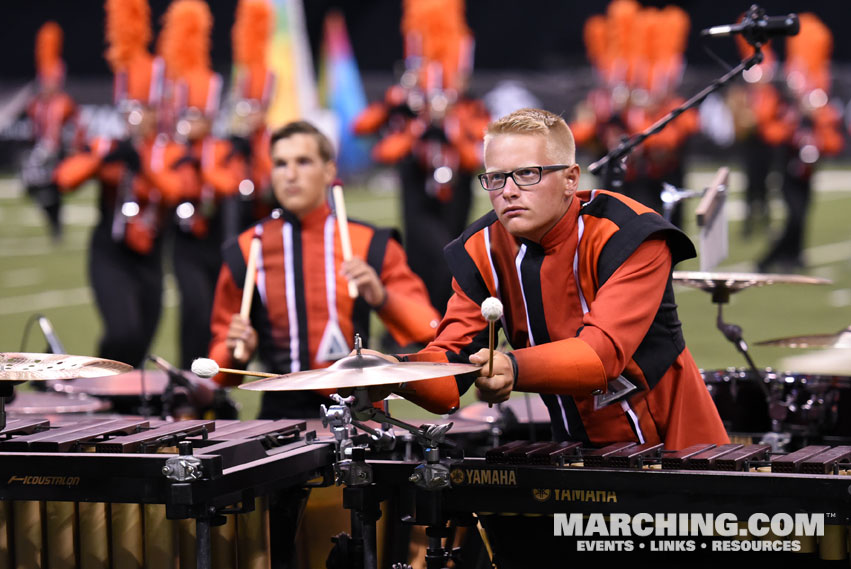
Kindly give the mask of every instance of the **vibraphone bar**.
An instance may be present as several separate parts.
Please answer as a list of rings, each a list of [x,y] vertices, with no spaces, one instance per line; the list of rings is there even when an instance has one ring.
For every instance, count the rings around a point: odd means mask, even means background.
[[[196,420],[173,422],[135,417],[112,418],[60,417],[52,423],[45,418],[11,418],[0,434],[0,547],[0,566],[95,567],[99,568],[184,566],[213,567],[213,558],[227,565],[263,566],[269,562],[268,513],[263,506],[268,493],[300,487],[317,478],[329,482],[334,461],[334,442],[315,440],[303,420],[251,421]]]

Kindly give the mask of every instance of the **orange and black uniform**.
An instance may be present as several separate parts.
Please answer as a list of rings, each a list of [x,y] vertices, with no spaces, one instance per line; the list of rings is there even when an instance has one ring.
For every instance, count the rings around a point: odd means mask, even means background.
[[[262,246],[257,262],[256,286],[250,317],[252,325],[258,332],[258,356],[269,371],[282,374],[326,367],[333,362],[318,359],[320,344],[329,321],[335,319],[351,349],[354,333],[359,333],[366,344],[368,340],[370,308],[362,298],[352,299],[348,296],[346,279],[339,273],[343,257],[336,219],[328,205],[323,205],[299,220],[285,209],[275,210],[268,219],[243,233],[225,246],[223,263],[217,286],[211,325],[212,337],[209,354],[221,367],[233,367],[232,355],[226,345],[227,332],[233,314],[239,313],[251,240],[256,235],[260,235]],[[349,219],[349,227],[353,256],[364,259],[374,268],[387,292],[386,300],[376,311],[394,339],[402,345],[427,342],[433,338],[439,316],[430,303],[423,283],[408,267],[403,250],[389,229],[378,229]],[[315,392],[265,392],[260,418],[283,418],[317,417],[319,404],[329,401]],[[219,374],[215,379],[226,386],[238,384],[241,377],[229,374]]]
[[[231,136],[232,150],[229,161],[234,167],[239,169],[241,176],[240,182],[247,180],[252,184],[251,193],[244,193],[242,189],[238,198],[239,208],[239,215],[236,222],[240,231],[267,217],[277,205],[271,185],[272,162],[270,156],[270,132],[265,127],[254,131],[248,137]]]
[[[225,220],[228,214],[235,215],[238,204],[232,201],[241,180],[240,171],[229,159],[232,152],[231,145],[226,141],[210,137],[206,137],[187,146],[184,159],[191,174],[184,185],[176,221],[177,228],[174,238],[174,272],[181,292],[180,325],[181,367],[188,369],[194,359],[206,356],[210,340],[210,318],[217,279],[222,262],[221,251],[225,239],[236,236],[236,227],[230,227],[235,232],[227,236]],[[180,215],[182,204],[191,205],[192,216]]]
[[[501,299],[505,309],[500,324],[514,349],[510,356],[516,364],[515,390],[541,393],[549,411],[555,440],[577,440],[596,445],[624,441],[664,443],[666,448],[679,449],[695,443],[726,443],[728,438],[712,400],[684,340],[674,300],[671,276],[672,265],[696,253],[686,236],[645,205],[608,191],[578,191],[568,211],[538,244],[510,236],[492,211],[477,221],[446,248],[446,256],[453,273],[454,295],[433,343],[410,359],[463,361],[488,343],[488,329],[479,305],[490,295]],[[458,393],[466,391],[472,382],[461,377],[418,382],[416,401],[437,413],[458,405]],[[607,382],[622,375],[641,389],[624,400],[595,410],[594,395],[606,390]]]
[[[181,155],[180,147],[162,138],[152,138],[134,147],[139,162],[131,167],[117,159],[116,150],[123,143],[107,139],[94,139],[88,151],[67,158],[56,169],[55,180],[62,191],[70,191],[89,179],[97,178],[100,184],[99,210],[100,216],[91,238],[89,261],[89,276],[104,328],[98,351],[99,357],[120,361],[136,366],[142,365],[155,333],[161,312],[163,283],[162,256],[162,228],[169,208],[174,205],[182,187],[181,172],[172,167]],[[139,213],[128,217],[125,204],[136,204]]]
[[[52,178],[54,169],[59,161],[63,159],[68,151],[63,139],[63,132],[67,125],[76,128],[77,106],[67,93],[59,92],[51,94],[40,93],[34,97],[27,107],[27,115],[30,121],[34,146],[25,162],[22,177],[28,192],[43,209],[47,217],[52,234],[56,238],[60,237],[62,232],[60,215],[61,203],[58,190]],[[75,137],[80,134],[77,130]]]

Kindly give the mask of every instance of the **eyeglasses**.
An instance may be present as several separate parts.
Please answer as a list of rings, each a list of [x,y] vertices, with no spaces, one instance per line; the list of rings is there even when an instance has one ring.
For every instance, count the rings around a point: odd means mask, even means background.
[[[562,165],[534,166],[530,166],[518,168],[510,172],[489,172],[477,175],[483,188],[488,191],[494,191],[502,189],[509,178],[513,179],[517,186],[527,186],[534,185],[540,182],[544,172],[555,171],[570,168],[571,165]]]

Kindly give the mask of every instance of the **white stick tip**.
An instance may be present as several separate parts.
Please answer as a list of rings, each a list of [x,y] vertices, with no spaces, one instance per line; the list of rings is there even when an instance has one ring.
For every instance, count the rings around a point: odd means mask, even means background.
[[[209,378],[214,376],[219,373],[219,366],[214,360],[207,358],[196,358],[191,365],[191,371],[196,375],[203,378]]]
[[[503,306],[500,300],[494,297],[489,297],[482,303],[481,310],[482,315],[487,321],[492,322],[498,320],[503,316]]]

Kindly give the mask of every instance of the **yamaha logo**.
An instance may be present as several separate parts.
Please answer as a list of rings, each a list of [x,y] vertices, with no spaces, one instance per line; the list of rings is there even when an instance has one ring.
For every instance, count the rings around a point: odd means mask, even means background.
[[[450,474],[451,482],[454,484],[463,484],[465,480],[464,474],[463,470],[457,468],[452,470]]]
[[[545,502],[549,500],[551,496],[551,490],[545,488],[543,489],[533,489],[532,493],[535,500],[541,502]]]

